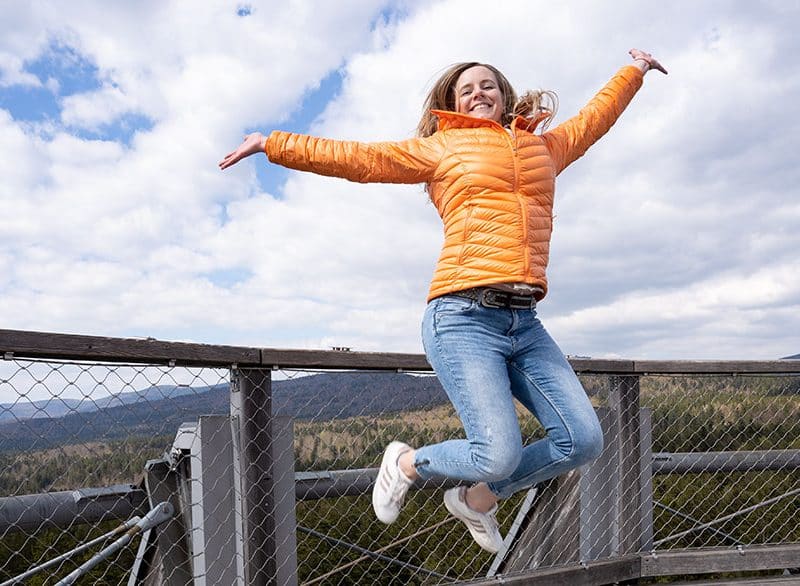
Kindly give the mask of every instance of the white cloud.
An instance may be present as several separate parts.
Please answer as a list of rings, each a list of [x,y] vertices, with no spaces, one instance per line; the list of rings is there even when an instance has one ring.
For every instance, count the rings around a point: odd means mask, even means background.
[[[439,72],[453,62],[474,59],[497,64],[518,88],[554,88],[562,99],[558,122],[573,114],[626,59],[631,45],[652,50],[671,71],[667,78],[653,72],[616,128],[559,179],[549,295],[540,310],[567,353],[663,358],[769,358],[798,352],[796,313],[800,288],[795,278],[800,214],[796,196],[798,122],[788,113],[798,97],[800,73],[785,56],[798,52],[793,29],[798,10],[772,4],[732,8],[722,1],[691,5],[628,1],[614,4],[507,1],[490,12],[478,1],[291,3],[257,5],[242,19],[228,2],[103,4],[87,0],[65,6],[43,3],[12,10],[13,17],[0,24],[0,85],[48,83],[58,94],[62,117],[49,125],[22,124],[0,109],[0,150],[11,155],[0,159],[0,206],[9,211],[0,218],[0,284],[3,327],[286,347],[352,346],[357,349],[419,351],[419,321],[441,238],[440,223],[420,186],[363,185],[294,173],[276,193],[264,193],[254,167],[268,165],[260,155],[221,174],[215,164],[251,128],[281,128],[321,80],[338,69],[344,83],[311,128],[320,135],[361,140],[402,139],[413,135],[424,95]],[[67,47],[96,68],[96,86],[78,93],[26,72],[26,66],[55,45]],[[132,114],[150,121],[125,139],[87,140],[80,131],[97,131]],[[242,276],[228,284],[213,277],[228,271]]]
[[[107,85],[95,91],[68,96],[63,100],[61,120],[66,126],[96,130],[102,125],[111,123],[122,115],[130,112],[134,109],[132,100],[119,88]]]
[[[29,3],[17,3],[12,7],[7,2],[1,11],[0,28],[3,32],[0,36],[0,88],[5,86],[18,85],[37,87],[41,87],[41,80],[35,75],[25,71],[25,62],[38,55],[47,42],[46,26],[39,22],[34,9]]]
[[[23,71],[23,60],[15,55],[0,51],[0,87],[18,85],[34,87],[39,87],[43,84],[36,75]]]
[[[800,274],[789,265],[764,268],[751,275],[743,276],[732,271],[703,279],[684,287],[669,289],[632,291],[609,303],[584,307],[569,314],[552,318],[550,322],[552,329],[574,345],[582,347],[583,352],[598,357],[613,355],[635,358],[663,357],[663,348],[682,349],[683,355],[708,359],[718,358],[721,348],[728,359],[776,359],[791,352],[790,344],[800,344]],[[783,336],[775,336],[776,330],[785,332]],[[609,340],[614,340],[614,345],[609,346]]]
[[[30,185],[35,183],[40,172],[42,146],[40,141],[27,135],[24,128],[13,121],[7,111],[0,109],[0,152],[5,153],[0,158],[0,176],[2,180],[0,184],[0,194],[14,194],[21,200],[25,200],[22,196]],[[0,218],[8,217],[8,214],[1,214]]]

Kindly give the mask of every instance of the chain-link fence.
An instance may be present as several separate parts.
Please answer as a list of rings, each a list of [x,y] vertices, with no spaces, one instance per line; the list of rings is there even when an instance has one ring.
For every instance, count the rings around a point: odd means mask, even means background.
[[[606,433],[606,451],[596,463],[582,470],[583,478],[519,495],[503,503],[498,515],[509,550],[496,557],[481,550],[443,508],[439,490],[413,492],[396,523],[388,527],[375,523],[368,494],[298,502],[298,563],[304,582],[332,584],[371,583],[449,583],[483,576],[614,557],[642,551],[800,543],[800,377],[740,376],[722,376],[581,376],[600,413]],[[415,404],[416,394],[406,394],[402,408],[382,404],[384,393],[367,391],[381,387],[368,375],[351,374],[344,380],[358,390],[339,397],[316,415],[295,423],[295,452],[298,469],[319,471],[378,466],[384,445],[396,438],[416,446],[464,436],[459,422],[443,394],[418,392],[426,398]],[[529,414],[519,411],[528,442],[543,436],[543,431]],[[427,377],[414,384],[422,390],[436,379]]]
[[[7,359],[0,362],[0,582],[7,581],[109,532],[131,517],[144,515],[150,507],[144,489],[146,463],[169,450],[180,424],[208,413],[229,414],[228,369]],[[126,582],[138,552],[132,543],[86,574],[83,583],[113,584]],[[30,577],[25,584],[54,584],[96,554],[101,544],[94,548],[64,560]]]
[[[800,543],[800,399],[800,378],[767,376],[682,377],[652,376],[642,380],[642,405],[652,410],[653,451],[664,454],[657,462],[653,483],[655,548],[738,546],[758,544]],[[671,456],[687,452],[694,458]]]
[[[445,584],[623,556],[631,553],[800,544],[800,376],[791,375],[699,374],[611,374],[585,360],[580,375],[602,419],[607,442],[603,456],[586,468],[503,502],[498,514],[507,549],[496,556],[483,552],[442,506],[442,482],[412,489],[397,522],[387,527],[374,520],[370,491],[385,446],[396,438],[415,446],[463,437],[463,430],[436,378],[428,372],[339,371],[273,367],[259,368],[133,364],[25,359],[8,354],[0,364],[0,585],[50,562],[54,563],[24,579],[26,584],[55,584],[124,534],[130,540],[81,573],[80,584],[235,583],[246,578],[253,583],[350,584]],[[149,528],[136,523],[161,504],[170,507],[171,517]],[[530,442],[544,434],[531,415],[520,411],[523,433]],[[90,548],[65,556],[86,543]]]

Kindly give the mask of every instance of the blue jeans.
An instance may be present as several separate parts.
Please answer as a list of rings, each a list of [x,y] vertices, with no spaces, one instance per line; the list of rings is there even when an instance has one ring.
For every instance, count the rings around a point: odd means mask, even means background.
[[[423,322],[423,342],[426,354],[464,426],[466,438],[417,448],[415,461],[416,469],[422,478],[442,476],[473,482],[486,482],[497,498],[507,498],[516,492],[566,472],[599,456],[603,446],[602,430],[591,403],[573,370],[532,309],[520,310],[483,307],[476,301],[447,294],[428,303]],[[546,432],[546,437],[524,447],[512,397],[516,399],[539,420]]]

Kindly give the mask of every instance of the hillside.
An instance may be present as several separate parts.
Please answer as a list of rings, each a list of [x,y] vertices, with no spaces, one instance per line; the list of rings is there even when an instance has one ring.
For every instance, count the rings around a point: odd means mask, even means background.
[[[143,401],[152,402],[184,395],[206,392],[211,387],[190,387],[183,385],[155,385],[144,389],[133,392],[119,393],[105,397],[76,399],[57,397],[36,401],[20,401],[10,404],[0,404],[0,423],[35,418],[58,418],[72,413],[96,411]]]
[[[30,404],[3,406],[4,420],[0,421],[0,452],[49,448],[60,445],[99,440],[105,441],[135,436],[173,435],[182,422],[196,420],[200,415],[225,414],[229,413],[229,389],[227,384],[208,387],[175,389],[165,399],[166,389],[151,388],[140,393],[127,393],[125,397],[89,404],[101,407],[92,411],[69,411],[69,402],[58,400],[58,408],[49,405],[47,413],[58,413],[58,409],[64,409],[68,413],[58,416],[30,418]],[[273,383],[273,413],[303,420],[334,419],[421,408],[446,402],[446,397],[436,377],[391,373],[350,372],[317,374]]]

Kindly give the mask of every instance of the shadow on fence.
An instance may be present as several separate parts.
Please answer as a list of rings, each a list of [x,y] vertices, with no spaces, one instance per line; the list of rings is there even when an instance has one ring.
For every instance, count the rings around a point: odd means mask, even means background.
[[[607,447],[596,462],[505,501],[497,515],[506,536],[504,550],[494,557],[480,550],[441,506],[441,488],[453,482],[420,483],[409,495],[399,521],[388,527],[374,521],[369,495],[384,446],[394,438],[418,445],[462,436],[461,427],[423,355],[242,348],[0,330],[0,586],[25,575],[28,584],[54,584],[68,575],[84,575],[82,583],[177,584],[437,584],[464,583],[603,584],[678,575],[684,582],[705,577],[757,575],[753,584],[800,582],[793,569],[800,565],[800,361],[716,362],[571,359],[600,415]],[[532,440],[544,433],[530,417],[523,419],[523,433]],[[141,520],[156,510],[172,512],[161,524],[147,525]]]

